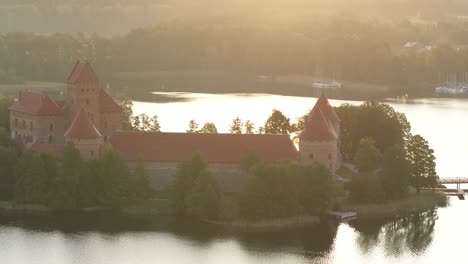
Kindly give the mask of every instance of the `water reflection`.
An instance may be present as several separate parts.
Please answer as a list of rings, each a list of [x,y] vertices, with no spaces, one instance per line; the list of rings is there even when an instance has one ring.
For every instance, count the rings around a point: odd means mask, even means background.
[[[359,221],[349,224],[359,232],[357,242],[363,253],[367,253],[371,252],[378,247],[382,247],[386,255],[393,256],[399,256],[409,252],[415,255],[420,255],[424,253],[432,243],[434,234],[434,230],[438,217],[436,209],[404,218],[384,221]]]

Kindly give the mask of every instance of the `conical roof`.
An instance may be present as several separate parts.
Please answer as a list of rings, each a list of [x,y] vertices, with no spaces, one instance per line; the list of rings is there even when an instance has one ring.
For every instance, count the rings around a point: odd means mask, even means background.
[[[321,109],[316,105],[312,110],[306,117],[304,130],[300,133],[300,140],[313,141],[332,141],[337,139],[336,133],[324,115]]]
[[[318,99],[316,105],[317,106],[319,107],[326,118],[333,124],[335,124],[341,122],[341,121],[326,97],[322,94]]]
[[[85,112],[83,108],[81,108],[71,125],[71,126],[65,134],[66,139],[67,138],[80,139],[96,139],[102,136],[100,133],[93,124],[90,120],[87,113]]]
[[[90,62],[83,62],[77,61],[67,80],[68,83],[72,83],[85,82],[83,81],[90,82],[97,82],[98,80],[97,76],[93,69],[89,63]]]

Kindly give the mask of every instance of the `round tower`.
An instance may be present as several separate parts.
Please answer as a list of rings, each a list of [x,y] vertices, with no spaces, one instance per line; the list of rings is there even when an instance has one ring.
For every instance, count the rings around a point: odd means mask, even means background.
[[[65,138],[66,142],[72,142],[75,146],[80,152],[83,159],[94,159],[98,157],[100,149],[103,143],[101,134],[96,128],[89,118],[88,113],[82,108],[81,108],[74,119],[69,129],[65,134]]]
[[[318,162],[328,168],[333,175],[338,167],[338,136],[333,126],[332,120],[329,120],[320,106],[319,101],[318,102],[306,117],[305,122],[305,126],[299,137],[299,149],[300,161],[303,163],[307,163]]]

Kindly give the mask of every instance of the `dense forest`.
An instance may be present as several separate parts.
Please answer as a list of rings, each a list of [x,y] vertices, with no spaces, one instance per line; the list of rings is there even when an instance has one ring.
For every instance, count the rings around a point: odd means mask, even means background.
[[[64,34],[41,35],[30,33],[8,33],[0,36],[0,83],[15,83],[23,80],[46,81],[64,81],[76,59],[85,59],[91,62],[103,81],[141,79],[156,84],[154,80],[172,74],[179,79],[184,74],[221,78],[227,83],[247,76],[254,79],[259,76],[267,76],[271,82],[301,82],[301,78],[306,79],[303,83],[310,84],[305,77],[315,76],[321,71],[329,78],[337,77],[348,82],[384,85],[393,88],[414,90],[421,89],[431,90],[436,83],[443,82],[454,74],[458,74],[460,81],[468,70],[468,24],[461,23],[417,24],[407,21],[403,23],[391,23],[349,18],[329,19],[291,25],[244,24],[225,20],[216,22],[184,23],[174,22],[146,28],[135,29],[124,35],[106,37],[98,35]]]
[[[356,0],[352,1],[344,0],[272,0],[268,1],[232,0],[101,0],[94,1],[84,0],[24,0],[20,1],[10,0],[0,0],[0,32],[15,32],[20,31],[46,33],[55,32],[82,32],[106,34],[124,33],[133,28],[142,27],[168,21],[203,20],[216,19],[221,17],[249,19],[259,19],[267,21],[293,21],[316,16],[352,15],[362,17],[376,17],[386,19],[400,19],[404,18],[427,19],[446,19],[468,13],[468,2],[461,0]]]

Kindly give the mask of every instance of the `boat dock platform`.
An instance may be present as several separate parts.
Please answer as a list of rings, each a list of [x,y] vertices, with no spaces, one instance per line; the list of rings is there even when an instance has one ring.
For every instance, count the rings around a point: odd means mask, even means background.
[[[355,212],[346,212],[332,211],[328,211],[327,214],[328,217],[338,221],[346,221],[353,220],[357,218],[357,213]]]

